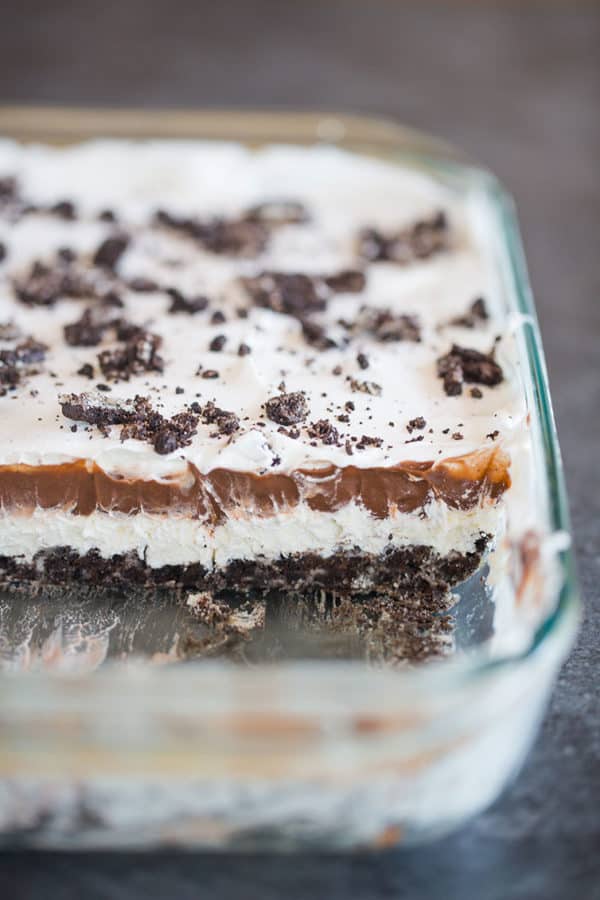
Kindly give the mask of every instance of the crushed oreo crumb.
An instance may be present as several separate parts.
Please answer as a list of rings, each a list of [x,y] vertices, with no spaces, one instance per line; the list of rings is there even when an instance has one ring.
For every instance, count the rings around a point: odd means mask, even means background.
[[[119,260],[126,250],[130,241],[130,237],[124,234],[119,234],[107,238],[100,244],[95,253],[93,259],[93,265],[101,267],[114,271]]]
[[[202,370],[201,377],[209,380],[213,379],[217,379],[219,376],[219,371],[211,369]]]
[[[356,450],[363,450],[369,447],[373,447],[380,448],[383,444],[383,440],[382,438],[364,435],[360,439],[356,444]]]
[[[427,259],[450,248],[450,232],[448,220],[444,212],[440,211],[429,219],[419,221],[407,228],[392,234],[386,234],[375,228],[366,228],[361,231],[358,238],[358,254],[370,262],[386,261],[405,265],[417,260]]]
[[[322,419],[310,424],[307,429],[307,433],[309,437],[320,441],[326,445],[338,445],[340,438],[339,431],[335,427],[328,419]]]
[[[205,424],[216,425],[219,433],[222,435],[228,435],[232,434],[238,430],[240,426],[239,418],[234,412],[221,409],[215,405],[212,401],[209,401],[201,411],[202,420]]]
[[[266,271],[254,277],[241,278],[241,282],[253,301],[258,306],[271,309],[276,312],[287,314],[303,320],[312,313],[323,311],[326,307],[328,297],[333,293],[344,292],[360,292],[365,286],[365,277],[363,272],[356,270],[346,270],[330,276],[311,276],[301,273],[287,273]]]
[[[121,425],[133,422],[138,414],[136,406],[137,396],[135,401],[129,400],[113,400],[91,392],[86,392],[79,394],[68,394],[59,396],[59,402],[63,415],[67,418],[97,426],[103,430],[112,425]]]
[[[164,368],[164,361],[157,351],[162,342],[159,336],[136,326],[125,325],[117,331],[119,339],[124,341],[124,345],[111,350],[102,351],[98,356],[98,360],[102,373],[109,381],[128,380],[131,376],[146,372],[162,372]]]
[[[70,264],[75,262],[77,258],[75,251],[71,248],[67,246],[63,246],[58,249],[56,253],[57,259],[64,263]]]
[[[226,343],[227,339],[226,335],[221,334],[214,337],[211,341],[209,345],[209,350],[212,352],[218,352],[222,351]]]
[[[116,337],[120,341],[128,341],[144,333],[144,329],[124,318],[119,318],[115,320]]]
[[[421,416],[419,416],[410,420],[406,427],[408,432],[411,433],[415,430],[421,430],[425,428],[427,423],[425,419]]]
[[[14,285],[16,294],[19,300],[27,305],[49,306],[54,304],[62,292],[64,284],[62,274],[54,271],[49,267],[39,262],[33,263],[29,272],[22,280],[16,281]]]
[[[463,315],[450,320],[449,324],[472,329],[489,319],[489,315],[484,298],[479,297],[470,305],[468,311]]]
[[[76,208],[73,202],[68,200],[64,200],[56,203],[49,208],[49,212],[54,215],[67,221],[73,221],[76,217]]]
[[[16,201],[19,195],[19,191],[17,179],[13,176],[0,176],[0,207]]]
[[[251,353],[251,347],[245,343],[240,343],[237,353],[238,353],[238,356],[243,357]]]
[[[355,392],[368,394],[374,396],[380,396],[382,392],[382,389],[380,385],[374,382],[368,381],[360,381],[351,377],[349,382],[351,390]]]
[[[326,334],[325,329],[311,318],[316,313],[324,311],[331,294],[339,292],[356,292],[363,289],[365,282],[365,274],[357,270],[346,270],[330,276],[309,275],[302,273],[288,273],[265,271],[257,276],[241,278],[241,283],[256,306],[294,317],[300,321],[304,338],[311,345],[322,351],[337,347],[336,342]]]
[[[332,275],[324,277],[323,281],[332,293],[359,293],[364,290],[366,283],[366,278],[364,272],[358,269],[348,269]]]
[[[178,447],[177,434],[171,429],[167,427],[159,431],[154,440],[154,446],[155,450],[158,454],[165,455],[175,451]]]
[[[448,396],[456,396],[461,394],[463,383],[474,383],[492,387],[497,385],[503,381],[503,370],[493,357],[493,352],[486,354],[470,348],[465,348],[453,343],[450,351],[437,360],[437,376],[443,379],[444,389]]]
[[[90,363],[85,363],[77,370],[77,374],[90,379],[94,379],[94,368]]]
[[[209,304],[208,298],[202,295],[191,298],[186,298],[177,288],[168,288],[166,292],[171,299],[171,304],[168,311],[172,314],[181,313],[185,313],[189,315],[193,315],[206,309]]]
[[[159,285],[154,280],[144,277],[136,277],[129,280],[128,286],[132,291],[140,293],[149,293],[159,290]]]
[[[116,292],[111,290],[103,294],[99,295],[97,299],[98,299],[102,306],[107,307],[120,308],[124,308],[124,303],[120,297]]]
[[[72,266],[73,260],[59,251],[55,263],[51,264],[44,263],[38,260],[34,261],[27,273],[14,281],[13,285],[17,298],[26,305],[33,306],[52,306],[61,297],[76,299],[96,296],[96,288],[87,275]]]
[[[190,444],[193,436],[197,432],[198,416],[188,411],[178,413],[166,420],[161,414],[154,411],[146,400],[143,415],[134,424],[121,429],[121,441],[130,438],[149,441],[153,446],[156,453],[165,455]]]
[[[82,347],[89,346],[96,346],[101,343],[105,332],[116,325],[117,319],[109,312],[110,307],[99,305],[85,309],[78,320],[70,324],[65,325],[63,330],[66,343],[72,346]]]
[[[121,425],[120,441],[132,439],[145,441],[152,444],[156,452],[162,455],[167,454],[189,444],[197,429],[198,416],[191,411],[184,411],[176,414],[169,419],[153,409],[148,399],[137,395],[134,399],[114,400],[92,392],[88,393],[61,395],[59,402],[63,415],[67,418],[97,426],[103,434],[108,434],[108,426]]]
[[[337,345],[335,341],[327,335],[324,328],[319,324],[309,319],[301,319],[302,333],[307,343],[319,350],[324,351],[335,348]]]
[[[357,356],[357,362],[360,368],[364,370],[369,368],[369,360],[365,353],[359,353]]]
[[[4,396],[8,390],[14,390],[21,381],[23,377],[36,374],[38,370],[37,365],[44,361],[48,346],[29,336],[14,347],[0,350],[0,396]]]
[[[369,307],[362,307],[355,321],[351,323],[344,323],[351,332],[356,335],[368,334],[377,340],[384,343],[400,341],[421,342],[421,327],[417,317],[405,314],[396,314],[387,309],[380,309]]]
[[[155,216],[156,224],[179,232],[201,244],[207,251],[217,254],[251,258],[259,255],[265,249],[270,231],[263,222],[244,218],[233,220],[218,218],[208,221],[204,221],[187,217],[179,217],[160,209]]]
[[[291,393],[283,393],[267,400],[265,404],[265,410],[268,418],[278,424],[285,425],[292,425],[297,424],[305,420],[309,411],[307,402],[305,396],[302,392],[293,392]]]
[[[308,313],[324,310],[326,305],[327,292],[318,280],[307,275],[271,272],[264,272],[255,277],[242,278],[242,284],[256,305],[299,318],[303,318]]]

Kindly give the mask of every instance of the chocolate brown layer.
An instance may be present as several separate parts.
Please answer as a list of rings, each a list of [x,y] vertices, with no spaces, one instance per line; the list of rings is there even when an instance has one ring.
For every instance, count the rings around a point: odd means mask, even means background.
[[[214,524],[220,524],[233,513],[243,511],[249,517],[266,517],[304,502],[312,511],[333,512],[353,501],[361,504],[377,518],[383,518],[397,510],[406,513],[421,509],[432,500],[442,501],[451,508],[466,510],[473,508],[484,496],[495,500],[510,486],[509,457],[499,448],[486,448],[472,453],[435,462],[406,461],[390,467],[360,468],[352,465],[344,467],[301,468],[288,473],[270,473],[262,475],[219,468],[203,474],[189,463],[184,474],[168,480],[144,480],[109,474],[92,461],[81,459],[70,463],[38,466],[18,465],[0,466],[0,506],[8,510],[31,511],[36,508],[65,508],[77,515],[88,515],[97,510],[133,514],[141,512],[158,513],[174,512]]]

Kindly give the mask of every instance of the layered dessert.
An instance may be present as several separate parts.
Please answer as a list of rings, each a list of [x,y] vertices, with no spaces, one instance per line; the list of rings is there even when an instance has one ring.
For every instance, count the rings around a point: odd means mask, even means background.
[[[218,143],[97,141],[61,149],[1,141],[0,154],[0,570],[4,581],[61,584],[172,586],[213,594],[299,594],[317,589],[351,598],[375,592],[423,595],[439,585],[454,586],[474,572],[503,530],[511,481],[511,443],[525,422],[511,343],[502,314],[489,247],[476,202],[415,169],[327,147],[269,147],[258,150]]]

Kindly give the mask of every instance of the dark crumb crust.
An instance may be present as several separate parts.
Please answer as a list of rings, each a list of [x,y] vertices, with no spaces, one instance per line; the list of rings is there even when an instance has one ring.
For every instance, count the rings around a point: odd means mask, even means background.
[[[326,558],[313,553],[297,554],[273,560],[237,560],[220,569],[208,571],[199,564],[150,567],[135,553],[120,554],[105,559],[94,549],[81,556],[69,547],[58,547],[38,553],[31,563],[20,562],[18,558],[0,556],[0,580],[5,583],[34,582],[46,585],[73,584],[91,587],[143,586],[149,588],[168,587],[186,591],[208,591],[217,596],[222,592],[237,595],[257,594],[262,596],[277,592],[289,592],[299,594],[317,589],[351,597],[372,592],[415,594],[449,590],[477,571],[489,541],[488,536],[482,535],[476,542],[474,551],[467,553],[452,552],[442,557],[427,546],[415,545],[389,550],[377,556],[358,552],[338,553]]]
[[[89,624],[94,633],[98,622],[112,621],[117,608],[120,626],[110,632],[108,656],[121,659],[135,652],[150,656],[167,654],[172,661],[219,658],[247,664],[294,659],[361,659],[371,663],[395,666],[447,655],[453,647],[453,621],[449,611],[455,602],[454,587],[478,570],[489,539],[483,535],[472,554],[451,553],[441,558],[425,546],[412,546],[373,557],[363,553],[337,554],[328,559],[307,553],[274,561],[238,561],[212,574],[198,566],[165,566],[152,570],[135,553],[104,559],[94,550],[80,556],[68,548],[54,548],[38,555],[31,565],[0,556],[0,582],[12,599],[10,607],[20,619],[25,609],[39,625],[32,644],[40,647],[55,628],[57,612],[72,611],[73,620]]]

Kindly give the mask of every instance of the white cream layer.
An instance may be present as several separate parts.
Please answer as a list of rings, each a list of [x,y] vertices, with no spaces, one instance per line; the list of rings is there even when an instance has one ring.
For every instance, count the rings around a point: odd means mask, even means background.
[[[504,525],[503,506],[486,505],[466,512],[453,510],[438,502],[427,506],[425,517],[414,514],[398,514],[385,519],[376,519],[360,506],[351,503],[334,512],[315,512],[303,504],[291,511],[260,519],[230,519],[224,524],[211,529],[199,521],[176,516],[95,512],[87,516],[76,516],[64,511],[38,509],[31,514],[4,513],[0,518],[0,554],[30,562],[37,552],[59,546],[67,546],[81,554],[96,548],[103,557],[134,551],[152,567],[198,563],[208,569],[224,566],[233,560],[263,558],[270,560],[293,554],[314,552],[326,557],[342,550],[378,555],[387,548],[418,544],[429,545],[442,556],[452,551],[469,552],[482,532],[497,535]]]

